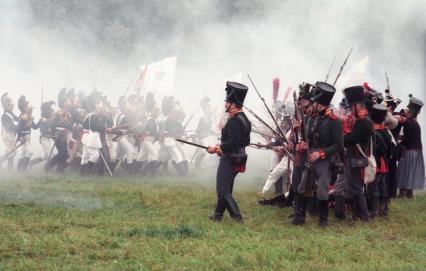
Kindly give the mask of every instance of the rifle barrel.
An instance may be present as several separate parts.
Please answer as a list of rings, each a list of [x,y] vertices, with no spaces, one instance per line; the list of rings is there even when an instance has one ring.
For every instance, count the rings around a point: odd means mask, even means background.
[[[208,147],[206,146],[205,146],[191,142],[180,139],[176,139],[176,141],[186,144],[194,146],[199,148],[206,149],[207,151]]]

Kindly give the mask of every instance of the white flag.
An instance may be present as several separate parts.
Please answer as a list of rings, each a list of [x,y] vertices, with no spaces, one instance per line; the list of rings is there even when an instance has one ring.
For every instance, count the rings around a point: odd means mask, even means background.
[[[177,56],[166,58],[157,62],[151,63],[147,65],[142,65],[140,69],[140,74],[139,78],[138,87],[144,91],[142,92],[160,92],[166,94],[172,94],[174,90],[174,86],[176,66]]]

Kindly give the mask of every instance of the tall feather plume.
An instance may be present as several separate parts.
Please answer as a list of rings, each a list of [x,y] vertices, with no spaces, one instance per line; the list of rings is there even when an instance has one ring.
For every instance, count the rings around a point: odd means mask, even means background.
[[[272,96],[274,104],[275,103],[277,99],[279,92],[280,83],[280,79],[277,77],[278,78],[274,78],[272,82],[273,84],[273,91]]]

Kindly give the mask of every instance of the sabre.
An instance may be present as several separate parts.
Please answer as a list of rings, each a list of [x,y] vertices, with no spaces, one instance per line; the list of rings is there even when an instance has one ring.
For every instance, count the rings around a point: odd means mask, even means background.
[[[104,163],[104,164],[107,169],[110,176],[113,177],[113,174],[106,161],[101,150],[99,148],[98,150],[101,158]]]
[[[22,141],[17,145],[16,144],[15,148],[4,155],[0,158],[0,163],[8,159],[10,157],[8,156],[12,154],[12,153],[16,152],[17,149],[22,146],[25,142],[24,140],[22,143]]]
[[[333,86],[335,86],[343,71],[344,66],[346,65],[347,61],[349,58],[352,52],[353,48],[354,47],[352,47],[349,52],[347,56],[344,61],[344,62],[340,68],[339,73],[337,75],[333,84]]]
[[[209,147],[205,146],[191,142],[180,139],[176,139],[176,141],[189,145],[190,145],[200,148],[207,150],[208,148]]]

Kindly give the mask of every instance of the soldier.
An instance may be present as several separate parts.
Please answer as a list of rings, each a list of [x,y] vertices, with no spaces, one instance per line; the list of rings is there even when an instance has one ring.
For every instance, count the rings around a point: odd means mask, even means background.
[[[8,162],[8,170],[12,170],[13,168],[14,157],[16,153],[15,151],[16,145],[16,134],[18,129],[17,125],[19,118],[15,115],[13,111],[14,107],[13,101],[8,95],[8,93],[4,93],[1,98],[1,102],[4,109],[4,112],[1,119],[2,123],[2,137],[6,150],[6,154],[8,154],[7,160]]]
[[[95,165],[99,162],[101,149],[103,146],[101,140],[101,134],[108,132],[112,132],[112,128],[105,131],[104,114],[105,116],[105,106],[98,92],[90,93],[89,99],[90,109],[94,110],[84,118],[82,126],[83,128],[83,133],[81,141],[83,145],[83,151],[81,161],[81,174],[84,175],[97,173],[95,171]]]
[[[203,114],[198,123],[195,133],[193,137],[196,144],[206,145],[207,137],[215,133],[212,131],[213,117],[213,112],[209,97],[206,97],[201,100],[200,104]],[[193,156],[194,157],[193,161],[196,168],[200,168],[202,160],[203,160],[206,154],[201,148],[197,148]]]
[[[39,122],[40,134],[40,143],[42,147],[43,155],[30,161],[30,168],[35,165],[49,159],[50,154],[52,147],[52,122],[54,111],[52,107],[55,103],[54,101],[44,102],[41,106],[41,117]]]
[[[402,126],[398,121],[399,113],[395,111],[398,106],[402,101],[390,93],[390,92],[387,88],[385,91],[385,97],[384,102],[388,109],[389,114],[396,118],[396,125],[389,126],[385,120],[385,126],[391,130],[393,143],[396,144],[395,151],[389,161],[388,185],[388,197],[393,198],[397,196],[398,185],[397,176],[397,164],[399,158],[396,151],[398,148],[398,142],[397,140],[399,136]]]
[[[373,138],[374,146],[373,145],[375,159],[377,163],[377,167],[375,180],[367,185],[368,201],[368,205],[370,209],[370,217],[373,218],[379,216],[387,216],[388,206],[387,181],[387,175],[389,171],[389,160],[394,148],[391,137],[384,125],[388,110],[384,105],[376,104],[372,106],[371,115],[371,119],[373,123],[374,134]]]
[[[371,121],[368,116],[368,112],[365,106],[364,88],[361,86],[355,86],[344,89],[344,93],[353,115],[355,119],[353,126],[350,132],[344,136],[344,141],[347,151],[347,158],[351,165],[347,174],[348,182],[352,200],[352,216],[354,220],[368,221],[368,212],[366,200],[364,194],[364,187],[363,172],[365,165],[354,162],[363,158],[357,147],[358,144],[366,155],[370,155],[368,149],[372,140],[373,126]]]
[[[23,144],[21,148],[21,155],[17,167],[18,171],[22,171],[26,172],[28,169],[28,165],[33,154],[31,151],[31,129],[38,129],[38,125],[34,121],[32,115],[32,111],[33,109],[31,105],[23,94],[18,101],[18,108],[20,109],[21,113],[19,117],[17,135],[17,141]]]
[[[209,218],[214,221],[221,221],[226,209],[235,221],[242,223],[243,219],[237,204],[232,195],[234,180],[238,173],[245,172],[245,167],[247,159],[245,148],[250,142],[251,124],[242,109],[243,105],[248,89],[246,86],[235,82],[227,82],[226,87],[226,101],[225,105],[226,111],[230,116],[222,130],[221,141],[220,145],[208,146],[208,153],[215,153],[220,156],[220,160],[217,172],[216,182],[218,199],[215,211]]]
[[[52,171],[56,166],[56,171],[60,173],[64,172],[64,171],[67,166],[67,160],[69,152],[68,149],[68,136],[71,130],[73,124],[72,123],[71,115],[69,112],[72,104],[69,96],[65,88],[61,89],[58,95],[58,104],[59,110],[53,115],[51,127],[51,131],[52,137],[54,141],[54,145],[57,151],[55,155],[46,163],[45,170],[48,171]]]
[[[180,138],[186,134],[183,127],[182,122],[184,118],[184,114],[178,103],[172,95],[163,99],[162,107],[162,111],[165,117],[162,121],[161,124],[162,139],[160,143],[161,147],[159,153],[159,160],[164,164],[171,160],[175,168],[179,174],[183,176],[187,175],[188,171],[188,162],[183,151],[174,138]]]
[[[158,118],[160,114],[160,109],[154,106],[149,108],[148,119],[142,127],[140,132],[141,142],[141,150],[139,159],[144,163],[143,167],[142,172],[146,174],[155,175],[157,169],[162,163],[158,159],[158,151],[157,147],[155,143],[159,140],[160,136],[159,129]]]
[[[341,131],[341,122],[334,114],[330,106],[331,101],[335,93],[334,87],[324,82],[317,82],[312,92],[311,99],[313,103],[313,112],[306,124],[306,138],[308,142],[302,141],[297,148],[308,149],[309,154],[307,158],[309,163],[308,167],[304,170],[302,180],[299,186],[297,197],[299,197],[294,218],[292,223],[296,225],[304,224],[305,220],[307,199],[305,196],[305,191],[311,189],[309,182],[311,178],[315,175],[317,180],[317,195],[319,202],[319,225],[323,227],[328,225],[329,196],[328,193],[329,184],[333,174],[332,170],[333,156],[338,153],[343,149],[343,139]]]
[[[398,186],[400,190],[400,196],[410,198],[414,197],[413,190],[420,190],[424,188],[424,182],[425,170],[421,138],[421,129],[417,119],[417,117],[421,110],[424,104],[421,100],[415,98],[410,94],[410,100],[408,106],[408,110],[406,113],[406,118],[402,118],[402,122],[403,136],[400,144],[403,147],[401,157],[398,166],[397,176],[398,182]]]
[[[134,143],[135,142],[133,137],[131,141],[129,138],[131,135],[127,134],[132,131],[129,131],[135,123],[131,123],[131,119],[130,116],[132,112],[130,105],[126,101],[124,96],[119,98],[119,102],[120,113],[116,121],[116,126],[114,129],[114,133],[118,133],[115,140],[118,141],[119,149],[123,155],[122,162],[121,162],[124,167],[128,172],[135,173],[137,172],[137,165],[136,161],[138,153]]]

